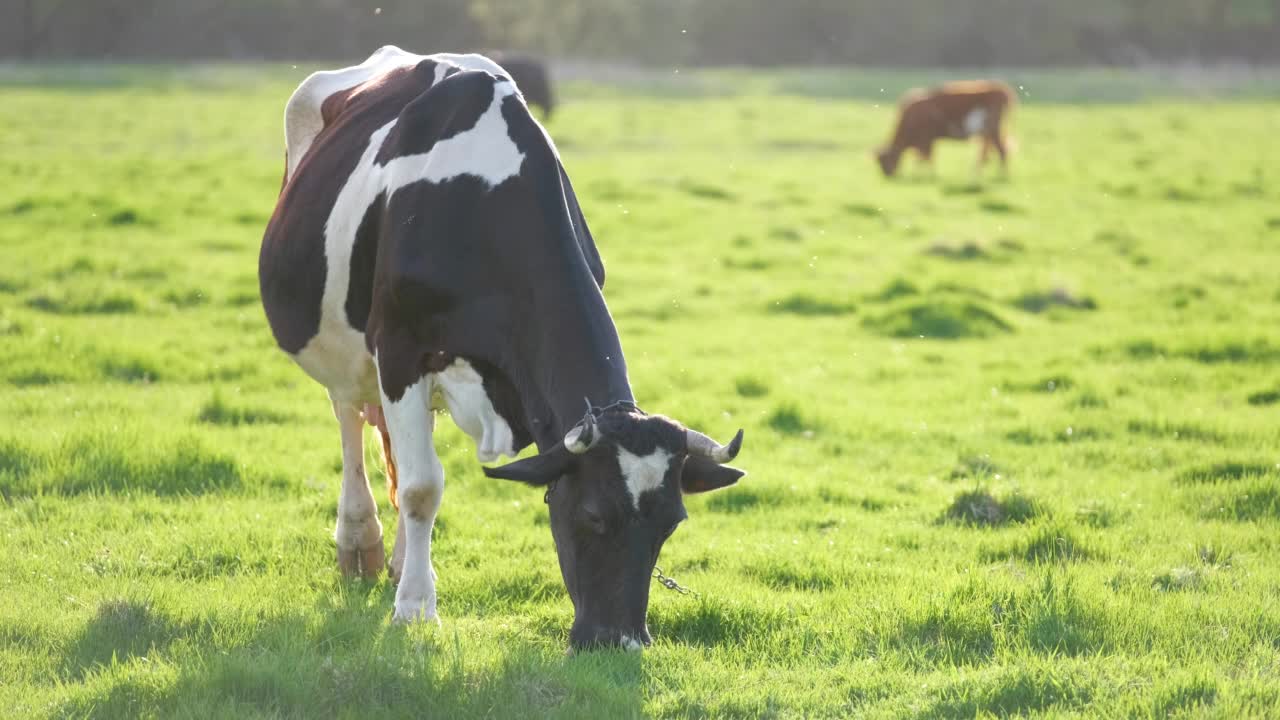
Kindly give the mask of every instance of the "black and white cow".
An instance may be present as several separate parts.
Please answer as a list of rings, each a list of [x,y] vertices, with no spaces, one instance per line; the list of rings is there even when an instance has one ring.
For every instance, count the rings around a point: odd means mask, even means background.
[[[363,421],[381,430],[400,521],[390,571],[399,578],[393,620],[434,620],[438,598],[430,556],[432,526],[444,491],[443,467],[433,448],[433,408],[447,408],[458,426],[475,440],[480,461],[514,456],[532,441],[539,454],[484,471],[487,475],[545,487],[560,568],[575,609],[571,646],[614,644],[637,649],[650,640],[645,624],[651,575],[662,545],[686,515],[681,494],[722,488],[745,474],[725,464],[741,447],[742,431],[726,447],[665,417],[644,414],[634,403],[618,336],[602,295],[604,269],[556,149],[501,68],[480,55],[415,55],[387,46],[356,67],[311,75],[294,93],[285,112],[287,155],[283,188],[263,240],[259,265],[262,300],[276,341],[309,375],[327,388],[342,432],[343,476],[335,535],[342,572],[375,575],[384,567],[382,531],[363,465]]]

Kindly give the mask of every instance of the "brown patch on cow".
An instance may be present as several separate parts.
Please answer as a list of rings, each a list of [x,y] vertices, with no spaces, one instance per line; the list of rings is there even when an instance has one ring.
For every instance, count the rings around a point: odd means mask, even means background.
[[[439,490],[432,486],[418,486],[406,487],[404,502],[404,510],[410,518],[419,521],[427,521],[430,517],[428,511],[434,501],[438,502]]]
[[[324,127],[329,127],[346,108],[348,101],[355,92],[365,86],[362,84],[355,87],[333,93],[324,99],[321,104],[321,115]]]
[[[1007,85],[999,81],[976,80],[947,83],[928,90],[911,90],[900,99],[898,120],[891,142],[876,152],[876,156],[885,175],[891,177],[896,173],[902,154],[909,149],[914,149],[926,163],[931,164],[933,143],[941,138],[966,139],[973,136],[981,138],[982,143],[978,164],[983,165],[992,147],[996,150],[1003,168],[1007,168],[1007,145],[1002,128],[1005,116],[1016,103],[1016,93]],[[974,118],[981,127],[968,127]]]

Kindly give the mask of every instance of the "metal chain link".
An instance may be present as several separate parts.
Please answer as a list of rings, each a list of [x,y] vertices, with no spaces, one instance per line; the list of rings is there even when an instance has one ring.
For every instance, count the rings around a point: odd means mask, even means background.
[[[668,589],[683,595],[691,596],[696,598],[700,597],[697,591],[681,585],[675,580],[664,573],[661,568],[655,565],[654,573],[653,577],[657,580],[659,584]]]

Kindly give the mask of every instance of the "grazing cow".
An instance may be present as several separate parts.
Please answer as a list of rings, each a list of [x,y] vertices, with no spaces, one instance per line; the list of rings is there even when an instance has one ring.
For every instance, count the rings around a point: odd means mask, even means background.
[[[1002,128],[1003,119],[1017,100],[1014,91],[1003,83],[992,81],[965,81],[948,83],[926,91],[918,90],[909,91],[900,101],[897,125],[890,143],[875,154],[886,177],[892,177],[897,169],[902,155],[907,149],[914,148],[925,162],[932,165],[932,150],[934,141],[942,138],[965,139],[976,135],[981,138],[982,144],[977,166],[978,171],[986,161],[990,150],[993,146],[999,155],[1002,169],[1007,173],[1007,147]]]
[[[498,64],[515,83],[528,105],[540,108],[545,120],[549,120],[555,107],[555,100],[548,68],[545,62],[532,56],[505,52],[491,52],[487,55]]]
[[[645,622],[651,577],[660,548],[686,515],[682,495],[730,486],[745,473],[726,464],[741,449],[741,430],[727,446],[665,417],[643,413],[634,401],[618,336],[602,295],[604,268],[556,149],[499,66],[479,55],[415,55],[387,46],[356,67],[311,75],[294,93],[285,111],[287,154],[283,188],[263,239],[259,267],[261,296],[277,344],[327,389],[341,430],[343,473],[335,535],[339,566],[345,574],[377,575],[384,564],[382,531],[363,465],[363,421],[379,427],[392,497],[400,515],[391,571],[398,579],[393,620],[434,620],[438,600],[430,554],[432,529],[444,488],[443,468],[433,446],[433,408],[448,409],[458,427],[475,440],[480,461],[515,455],[532,441],[539,453],[483,472],[544,488],[561,571],[576,612],[569,640],[575,649],[605,643],[637,649],[650,641]]]

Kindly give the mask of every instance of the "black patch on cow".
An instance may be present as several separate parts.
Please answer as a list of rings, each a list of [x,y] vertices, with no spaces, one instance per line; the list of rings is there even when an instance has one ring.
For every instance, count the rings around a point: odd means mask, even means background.
[[[449,72],[436,88],[423,94],[405,106],[397,121],[377,154],[375,161],[384,165],[397,157],[427,153],[437,143],[473,129],[481,116],[492,104],[495,91],[494,76],[482,71]]]
[[[559,188],[539,178],[540,201],[544,204],[544,212],[563,214],[558,208],[565,208],[568,212],[569,236],[575,238],[598,287],[603,289],[605,278],[604,266],[566,172],[558,159],[552,158],[560,180]],[[532,122],[527,109],[514,95],[503,99],[501,110],[511,140],[526,157],[537,156],[548,153],[545,136],[542,130]]]
[[[384,192],[377,196],[366,210],[356,233],[351,256],[349,280],[345,308],[349,325],[362,332],[366,329],[372,301],[372,287],[377,255],[377,248],[386,197]]]
[[[468,359],[472,366],[482,377],[484,390],[495,410],[507,423],[513,434],[513,448],[517,453],[534,440],[527,426],[526,415],[520,401],[519,393],[508,379],[493,366],[483,360]]]

